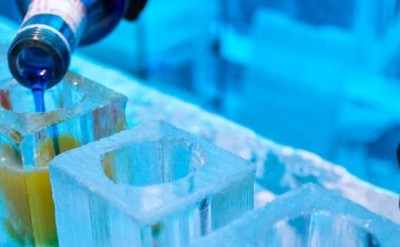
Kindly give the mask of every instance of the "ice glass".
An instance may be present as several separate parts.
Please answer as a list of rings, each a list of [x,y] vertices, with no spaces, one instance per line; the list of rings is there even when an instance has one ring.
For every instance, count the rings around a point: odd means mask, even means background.
[[[65,246],[188,246],[193,240],[227,224],[253,208],[253,188],[255,167],[243,159],[162,121],[156,121],[142,125],[60,155],[53,160],[50,165],[51,183],[54,189],[53,196],[55,200],[57,228],[60,245]],[[79,201],[79,210],[75,207]]]
[[[49,161],[59,153],[111,135],[125,128],[126,123],[124,110],[126,103],[126,97],[75,74],[68,73],[62,82],[45,92],[46,113],[35,113],[32,93],[12,79],[5,79],[0,82],[0,240],[0,246],[57,246],[57,239],[54,214],[54,207],[52,199],[48,168]]]
[[[266,246],[299,247],[307,246],[322,247],[339,247],[388,246],[400,246],[400,226],[384,218],[379,216],[331,191],[311,183],[304,185],[281,196],[263,208],[250,212],[230,225],[215,232],[196,242],[193,247],[205,246],[210,247],[219,247],[222,242],[224,246],[238,247],[243,246]]]

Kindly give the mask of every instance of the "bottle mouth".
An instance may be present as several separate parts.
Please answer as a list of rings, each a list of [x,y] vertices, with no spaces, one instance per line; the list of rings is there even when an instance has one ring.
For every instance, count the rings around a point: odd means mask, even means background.
[[[10,71],[14,78],[22,85],[31,89],[40,87],[44,90],[52,87],[62,80],[68,69],[70,58],[69,48],[62,38],[58,34],[51,30],[47,29],[43,26],[32,26],[21,30],[14,39],[10,46],[8,54],[8,62]]]

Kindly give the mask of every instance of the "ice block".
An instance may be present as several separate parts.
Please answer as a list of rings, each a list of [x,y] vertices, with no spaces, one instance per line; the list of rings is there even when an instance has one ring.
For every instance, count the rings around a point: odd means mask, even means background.
[[[48,163],[58,153],[74,148],[113,134],[125,128],[126,124],[125,113],[126,97],[107,88],[70,72],[60,84],[46,92],[45,100],[48,111],[44,113],[35,113],[32,93],[14,80],[10,79],[0,81],[0,246],[57,246],[57,238],[54,217],[54,209],[48,172]]]
[[[314,184],[310,183],[285,194],[263,208],[248,213],[228,226],[212,233],[196,242],[193,247],[205,246],[209,247],[232,246],[280,246],[284,247],[301,246],[327,247],[336,246],[340,247],[371,246],[400,246],[400,226],[388,220],[374,214],[364,208],[349,201],[338,194]]]
[[[65,246],[188,246],[195,239],[228,224],[253,208],[253,188],[255,167],[246,161],[197,137],[176,128],[162,121],[155,121],[131,129],[60,155],[50,163],[50,173],[55,203],[57,228],[60,245]]]

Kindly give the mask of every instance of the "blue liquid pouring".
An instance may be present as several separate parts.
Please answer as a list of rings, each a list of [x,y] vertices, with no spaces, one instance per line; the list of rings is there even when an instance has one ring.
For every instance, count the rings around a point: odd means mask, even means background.
[[[35,105],[35,111],[38,112],[45,112],[44,94],[44,90],[40,89],[33,88],[32,91],[33,96]]]
[[[45,112],[44,92],[45,91],[41,88],[32,88],[32,92],[34,100],[35,106],[35,111],[38,112]],[[60,147],[58,139],[58,131],[56,126],[52,124],[51,129],[51,134],[53,142],[55,154],[58,155],[60,152]]]
[[[54,73],[54,67],[55,65],[53,61],[46,52],[38,48],[33,47],[25,49],[21,55],[20,62],[25,65],[20,67],[21,76],[23,74],[24,85],[28,85],[30,87],[34,99],[35,109],[36,112],[45,112],[45,102],[44,98],[45,90],[47,87],[47,83]],[[58,139],[58,130],[54,124],[51,128],[51,134],[53,141],[54,146],[54,150],[56,155],[60,153],[60,147]]]

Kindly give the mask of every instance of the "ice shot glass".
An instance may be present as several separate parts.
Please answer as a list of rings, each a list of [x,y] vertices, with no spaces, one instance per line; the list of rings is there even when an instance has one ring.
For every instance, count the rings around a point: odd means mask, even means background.
[[[163,121],[148,122],[148,123],[62,154],[55,158],[50,165],[50,174],[56,210],[56,218],[59,242],[63,246],[189,246],[194,240],[228,224],[253,208],[253,190],[255,167],[243,159],[200,138],[178,129]],[[79,208],[73,205],[79,200]]]
[[[101,138],[106,137],[125,129],[126,123],[124,110],[127,101],[126,97],[98,84],[73,73],[68,73],[61,83],[45,92],[45,100],[47,111],[43,113],[35,113],[33,97],[31,91],[21,86],[12,78],[0,80],[0,246],[58,246],[53,203],[48,170],[48,164],[58,153],[81,146]]]
[[[312,183],[308,183],[282,195],[264,207],[248,213],[228,226],[220,229],[197,241],[192,247],[200,247],[204,246],[211,247],[228,246],[236,247],[247,246],[291,246],[339,247],[388,246],[400,246],[400,226],[385,218],[375,214],[343,197],[336,192],[324,188]]]

